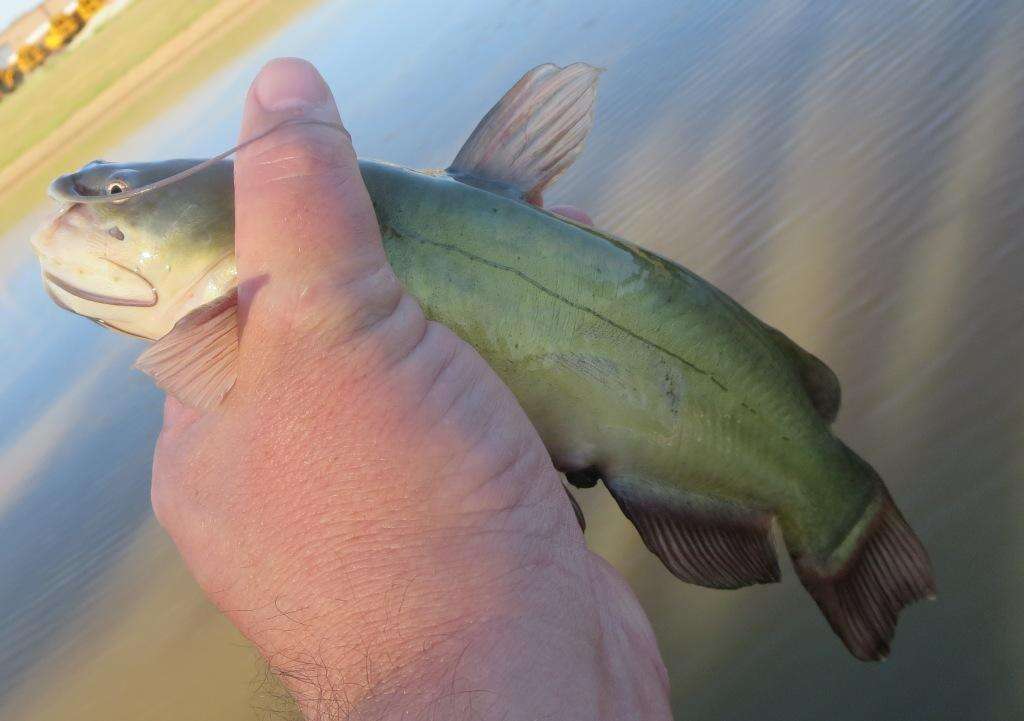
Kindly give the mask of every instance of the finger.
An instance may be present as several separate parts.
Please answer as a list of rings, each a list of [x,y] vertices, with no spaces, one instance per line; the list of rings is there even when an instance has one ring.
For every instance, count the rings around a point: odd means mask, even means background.
[[[335,128],[309,124],[284,126],[239,152],[235,170],[236,204],[236,248],[239,278],[239,304],[245,318],[256,287],[261,302],[276,302],[289,306],[323,284],[325,277],[339,284],[380,270],[387,263],[370,200],[362,179],[349,135]],[[341,124],[340,116],[329,89],[317,71],[306,60],[280,59],[269,62],[256,77],[246,100],[241,139],[251,138],[286,119],[305,118]]]
[[[593,226],[593,222],[589,215],[583,211],[572,206],[553,206],[547,209],[551,212],[562,216],[583,224]]]
[[[163,426],[162,433],[174,433],[187,427],[203,416],[202,412],[196,409],[185,405],[169,394],[165,400]]]
[[[203,412],[185,405],[169,394],[165,400],[162,426],[158,441],[157,448],[165,450],[186,443],[185,439],[190,436],[190,432],[203,417]]]

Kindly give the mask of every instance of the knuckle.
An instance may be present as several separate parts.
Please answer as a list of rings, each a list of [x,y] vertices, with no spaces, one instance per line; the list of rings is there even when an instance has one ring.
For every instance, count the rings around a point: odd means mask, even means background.
[[[348,317],[341,331],[341,338],[346,345],[345,360],[348,377],[355,379],[375,378],[384,379],[391,378],[399,367],[411,356],[415,354],[428,330],[429,324],[417,301],[406,293],[399,291],[392,300],[383,302],[374,309],[366,309],[357,315]]]
[[[337,298],[336,309],[340,323],[349,333],[354,334],[370,329],[394,314],[401,302],[404,292],[390,267],[385,263],[373,270],[349,278],[339,277],[331,280],[331,295]]]
[[[260,324],[270,329],[277,342],[290,346],[307,339],[318,344],[324,343],[326,333],[334,337],[329,340],[348,341],[376,326],[393,314],[401,302],[403,291],[390,268],[385,265],[350,278],[332,277],[315,278],[288,293],[287,302],[274,303],[261,310]]]
[[[355,278],[332,278],[325,281],[327,288],[316,294],[308,293],[301,302],[296,305],[295,311],[300,321],[328,314],[332,327],[336,328],[340,340],[355,340],[371,334],[394,317],[403,306],[403,301],[408,299],[389,266],[383,265],[376,270]],[[320,295],[326,295],[330,298],[329,302],[324,302]]]
[[[418,305],[396,283],[392,285],[383,279],[370,277],[347,285],[340,294],[330,278],[314,284],[290,303],[277,305],[258,320],[260,331],[248,343],[243,336],[240,376],[275,377],[277,384],[288,384],[290,393],[298,393],[311,384],[310,379],[326,374],[345,384],[356,383],[386,371],[415,334],[420,322],[425,323]]]

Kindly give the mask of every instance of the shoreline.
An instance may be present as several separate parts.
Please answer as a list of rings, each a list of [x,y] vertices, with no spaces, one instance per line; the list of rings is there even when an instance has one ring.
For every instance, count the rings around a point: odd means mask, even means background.
[[[45,197],[45,187],[60,167],[75,165],[73,158],[88,150],[100,148],[119,136],[138,128],[187,91],[197,86],[214,71],[320,0],[297,0],[283,5],[272,0],[220,0],[177,35],[156,47],[150,55],[97,95],[94,99],[77,109],[49,135],[33,145],[0,171],[0,234],[9,230],[34,203],[28,198],[38,196],[40,203]],[[188,72],[189,66],[203,64],[203,72]],[[116,117],[105,119],[117,107]]]

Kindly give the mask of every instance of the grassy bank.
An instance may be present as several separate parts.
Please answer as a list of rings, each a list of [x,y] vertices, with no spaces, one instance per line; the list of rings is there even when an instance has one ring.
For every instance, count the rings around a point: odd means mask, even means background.
[[[285,3],[268,0],[193,0],[171,3],[161,0],[137,0],[78,47],[52,58],[45,66],[27,78],[23,86],[0,104],[0,233],[10,227],[26,210],[42,200],[50,178],[93,158],[122,135],[142,125],[221,66],[317,1],[295,0]]]
[[[54,55],[41,67],[27,76],[22,86],[0,103],[0,170],[6,166],[69,119],[73,113],[93,100],[124,75],[126,71],[141,64],[159,47],[180,34],[215,4],[218,0],[190,0],[183,2],[168,3],[163,0],[136,0],[74,50]]]

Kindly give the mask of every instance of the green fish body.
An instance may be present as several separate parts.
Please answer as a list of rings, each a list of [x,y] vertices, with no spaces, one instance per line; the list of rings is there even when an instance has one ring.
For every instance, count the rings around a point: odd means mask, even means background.
[[[446,325],[475,347],[514,393],[544,440],[555,464],[576,487],[603,481],[650,548],[676,576],[686,581],[723,589],[779,580],[779,569],[770,534],[776,519],[799,576],[848,648],[862,660],[885,657],[900,608],[934,592],[927,554],[891,500],[878,474],[835,436],[829,428],[839,409],[839,383],[824,363],[757,318],[711,284],[681,266],[620,239],[544,211],[529,203],[554,176],[496,171],[471,152],[510,120],[501,114],[520,105],[531,89],[527,75],[482,122],[448,173],[422,173],[383,163],[361,160],[360,167],[375,208],[388,258],[401,281],[430,318]],[[151,239],[146,251],[169,276],[182,264],[194,270],[166,293],[180,304],[143,324],[135,306],[114,306],[120,315],[102,317],[82,290],[53,283],[54,231],[36,243],[54,300],[83,314],[137,335],[165,339],[178,332],[177,319],[193,317],[233,284],[233,190],[228,160],[176,184],[122,203],[90,206],[80,225],[116,223],[118,233]],[[101,188],[130,169],[143,183],[166,177],[183,167],[182,160],[176,164],[94,165],[54,183],[66,198],[66,186]],[[165,285],[127,259],[117,265],[135,269],[161,293]],[[172,223],[172,208],[191,207],[189,223]],[[194,283],[198,267],[217,282]],[[153,372],[173,393],[175,382]],[[148,298],[141,285],[131,298]]]
[[[719,503],[779,515],[789,544],[827,559],[879,495],[876,481],[829,430],[829,422],[813,404],[812,394],[839,390],[826,366],[748,312],[715,287],[679,265],[613,237],[523,204],[451,180],[366,161],[360,165],[376,209],[389,259],[402,283],[420,302],[428,316],[452,328],[479,351],[514,392],[549,447],[557,466],[585,484],[588,472],[655,500],[661,497],[696,506]],[[824,390],[805,386],[808,367],[831,384]]]

